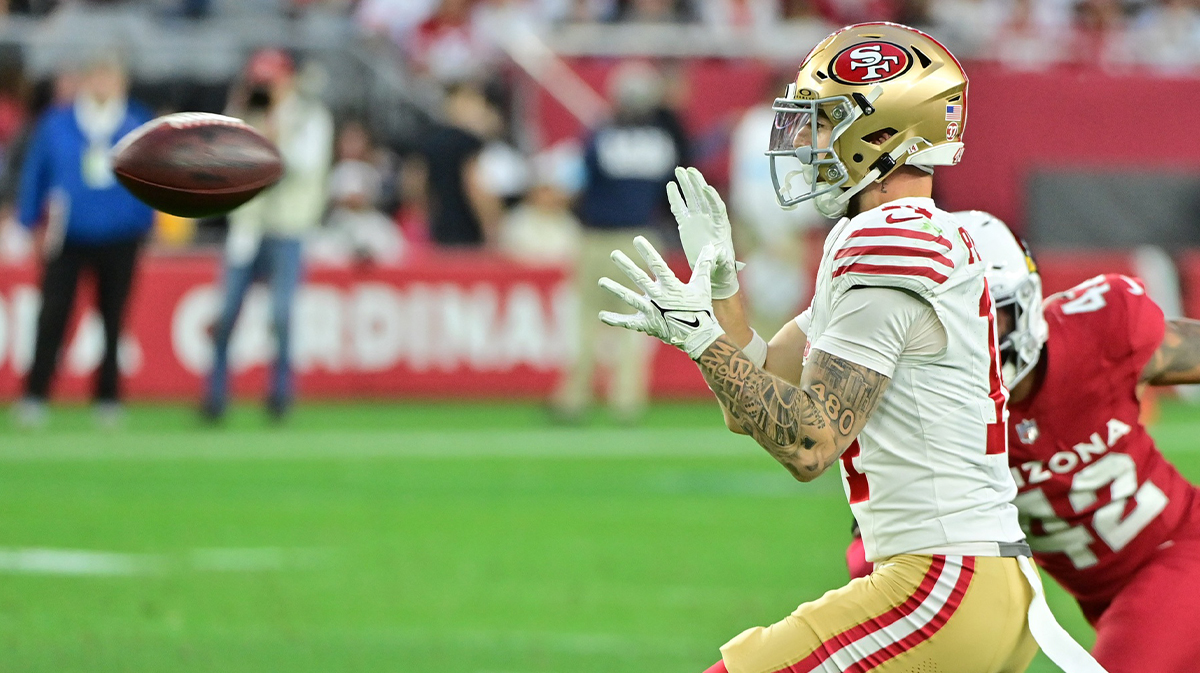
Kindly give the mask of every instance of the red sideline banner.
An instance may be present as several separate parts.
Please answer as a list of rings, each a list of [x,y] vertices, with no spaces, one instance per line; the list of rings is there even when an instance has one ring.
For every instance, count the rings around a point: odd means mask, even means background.
[[[523,267],[499,259],[456,255],[421,261],[398,269],[311,268],[295,300],[292,330],[293,364],[300,396],[319,398],[397,397],[545,397],[553,391],[573,353],[576,302],[569,283],[560,269]],[[198,399],[212,359],[211,329],[221,305],[218,260],[208,257],[146,257],[141,266],[120,351],[124,390],[129,398]],[[31,363],[39,303],[38,270],[31,266],[0,269],[0,394],[8,400],[20,395],[22,380]],[[262,396],[275,349],[270,324],[270,302],[265,287],[256,287],[248,295],[229,349],[234,393],[243,396]],[[62,350],[53,394],[75,398],[86,397],[103,348],[102,325],[89,290],[84,290]],[[660,344],[655,358],[651,385],[658,396],[693,396],[709,394],[701,376],[685,354]]]

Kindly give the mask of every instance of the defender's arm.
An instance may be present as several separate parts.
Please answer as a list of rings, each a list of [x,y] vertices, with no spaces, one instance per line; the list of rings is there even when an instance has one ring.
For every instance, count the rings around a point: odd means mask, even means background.
[[[1166,320],[1166,330],[1162,341],[1143,370],[1140,381],[1158,386],[1200,383],[1200,321],[1187,319]]]
[[[819,476],[838,459],[866,424],[887,387],[889,379],[879,373],[816,349],[812,350],[798,387],[758,368],[727,337],[721,337],[708,347],[697,361],[708,383],[736,425],[753,438],[800,481],[809,481]]]

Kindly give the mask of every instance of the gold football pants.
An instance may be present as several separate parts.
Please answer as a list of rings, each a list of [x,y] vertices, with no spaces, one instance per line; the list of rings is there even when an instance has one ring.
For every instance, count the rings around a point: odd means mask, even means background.
[[[887,672],[940,673],[1016,673],[1024,671],[1038,650],[1027,624],[1027,613],[1033,594],[1015,558],[911,555],[898,555],[879,562],[874,572],[801,607],[776,625],[748,629],[720,649],[729,673]]]

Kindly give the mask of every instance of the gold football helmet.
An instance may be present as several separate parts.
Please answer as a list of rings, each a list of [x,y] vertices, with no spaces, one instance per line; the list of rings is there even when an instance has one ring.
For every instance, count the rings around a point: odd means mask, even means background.
[[[867,23],[850,26],[828,36],[810,52],[801,65],[795,83],[789,85],[784,97],[774,100],[775,120],[769,151],[773,181],[780,206],[789,207],[812,198],[820,213],[832,219],[844,215],[851,197],[872,182],[882,180],[901,165],[911,165],[932,172],[934,166],[954,165],[961,159],[967,112],[967,77],[955,57],[933,38],[915,29],[892,23]],[[802,166],[781,176],[780,157],[795,157]],[[792,189],[795,178],[801,177],[807,185]]]

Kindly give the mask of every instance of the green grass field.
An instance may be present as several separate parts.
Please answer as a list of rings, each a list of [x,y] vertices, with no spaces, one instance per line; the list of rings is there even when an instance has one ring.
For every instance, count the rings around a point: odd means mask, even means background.
[[[0,431],[0,672],[402,672],[471,673],[700,672],[718,658],[717,646],[749,625],[772,623],[802,602],[844,583],[849,514],[836,473],[799,485],[750,441],[727,434],[709,405],[661,405],[639,429],[615,427],[599,419],[580,429],[547,426],[538,408],[527,405],[305,405],[286,428],[266,427],[255,408],[239,408],[224,429],[202,429],[185,407],[133,408],[124,432],[97,433],[85,408],[60,409],[45,432]],[[1165,407],[1155,435],[1186,475],[1200,478],[1200,411],[1174,405]],[[1092,637],[1072,603],[1055,587],[1051,607],[1087,645]],[[1056,670],[1040,659],[1031,670]]]

